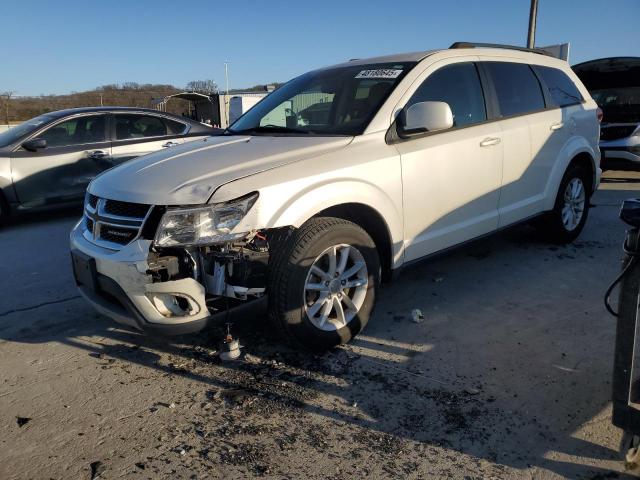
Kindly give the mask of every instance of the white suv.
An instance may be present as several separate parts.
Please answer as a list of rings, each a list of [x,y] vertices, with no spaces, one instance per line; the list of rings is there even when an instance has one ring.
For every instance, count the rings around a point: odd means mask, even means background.
[[[589,199],[600,181],[598,107],[566,62],[524,49],[455,44],[449,49],[355,60],[298,76],[265,98],[220,135],[141,157],[98,176],[88,187],[83,218],[70,234],[74,271],[80,292],[101,312],[119,322],[148,331],[175,334],[194,332],[231,310],[267,304],[270,319],[284,335],[311,349],[324,349],[350,340],[363,329],[370,317],[380,282],[387,280],[404,265],[519,222],[534,219],[552,241],[570,242],[581,232],[587,218]]]

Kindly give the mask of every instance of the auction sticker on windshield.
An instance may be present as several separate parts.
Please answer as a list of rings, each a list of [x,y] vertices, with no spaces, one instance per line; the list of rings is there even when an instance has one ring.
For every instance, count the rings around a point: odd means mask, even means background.
[[[358,73],[355,78],[358,79],[363,78],[386,79],[394,79],[398,77],[402,73],[402,69],[375,69],[373,70],[364,70]]]

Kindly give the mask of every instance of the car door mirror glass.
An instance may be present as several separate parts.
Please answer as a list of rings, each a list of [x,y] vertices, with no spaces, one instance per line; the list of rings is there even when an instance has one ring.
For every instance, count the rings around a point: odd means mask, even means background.
[[[33,152],[43,149],[47,148],[47,141],[42,138],[34,138],[29,140],[22,143],[22,147],[26,150]]]
[[[423,133],[448,129],[454,126],[452,111],[450,107],[446,102],[432,101],[416,102],[402,111],[399,133],[403,138]]]

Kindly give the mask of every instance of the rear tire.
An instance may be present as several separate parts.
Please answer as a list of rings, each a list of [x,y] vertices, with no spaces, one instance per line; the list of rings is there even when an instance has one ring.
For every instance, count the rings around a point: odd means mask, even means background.
[[[268,282],[269,314],[272,323],[292,342],[313,351],[326,350],[349,341],[365,327],[372,312],[380,279],[380,265],[378,253],[371,237],[359,226],[346,220],[330,217],[318,217],[310,220],[289,235],[281,246],[274,251]]]
[[[590,202],[591,179],[586,169],[578,165],[572,165],[566,171],[560,184],[553,210],[547,213],[537,224],[539,230],[548,241],[561,244],[570,243],[576,239],[583,229],[588,217]]]

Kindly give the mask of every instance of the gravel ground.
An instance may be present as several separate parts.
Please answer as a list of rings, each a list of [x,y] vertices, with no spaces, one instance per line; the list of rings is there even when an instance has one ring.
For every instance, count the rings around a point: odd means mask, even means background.
[[[557,478],[598,479],[627,477],[617,451],[620,432],[611,425],[609,400],[615,325],[602,306],[602,293],[619,268],[624,227],[616,216],[621,199],[637,195],[640,174],[611,172],[593,201],[595,206],[583,235],[573,244],[562,248],[540,242],[529,227],[520,227],[411,268],[381,292],[377,309],[366,331],[356,342],[321,356],[306,355],[282,346],[261,317],[234,319],[233,331],[244,346],[241,362],[221,362],[215,354],[225,329],[219,325],[202,335],[171,339],[151,338],[120,328],[95,312],[75,293],[66,239],[79,211],[23,217],[0,231],[0,287],[3,292],[0,313],[0,478],[289,478]],[[414,324],[411,312],[418,307],[425,319]]]

